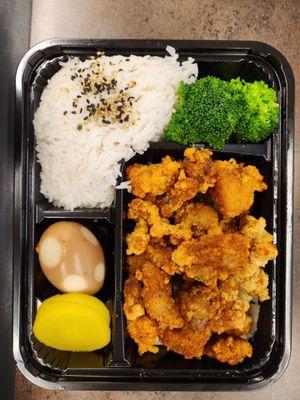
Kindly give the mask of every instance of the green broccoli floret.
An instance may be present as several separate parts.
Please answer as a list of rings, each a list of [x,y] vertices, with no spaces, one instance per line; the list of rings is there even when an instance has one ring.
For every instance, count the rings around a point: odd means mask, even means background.
[[[239,105],[234,96],[231,90],[228,89],[228,83],[216,77],[209,76],[198,80],[192,84],[187,84],[181,83],[178,90],[178,104],[176,110],[173,114],[165,132],[165,138],[171,141],[180,142],[181,144],[200,143],[205,143],[212,147],[219,149],[223,148],[225,142],[229,140],[234,131],[239,114]]]
[[[258,81],[251,83],[247,83],[239,78],[230,80],[229,85],[236,100],[240,102],[238,123],[236,124],[234,138],[239,142],[244,142],[257,143],[269,137],[274,131],[278,125],[279,119],[279,105],[277,101],[276,93],[274,89],[268,87],[268,85],[262,81]]]

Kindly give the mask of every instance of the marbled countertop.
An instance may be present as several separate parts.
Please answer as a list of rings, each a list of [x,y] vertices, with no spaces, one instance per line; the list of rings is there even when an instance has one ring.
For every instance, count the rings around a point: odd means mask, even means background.
[[[213,39],[256,40],[265,42],[275,47],[284,54],[292,66],[297,82],[300,77],[300,0],[215,0],[107,0],[33,0],[31,43],[34,44],[42,40],[54,37],[100,38],[194,39]],[[230,393],[184,393],[185,400],[201,399],[210,400],[230,399],[247,400],[265,399],[270,400],[298,400],[300,396],[300,380],[298,376],[300,368],[300,227],[300,186],[299,182],[300,172],[300,120],[296,112],[296,149],[295,172],[295,220],[294,273],[293,330],[293,349],[290,365],[280,380],[268,388],[258,392]],[[16,377],[16,400],[91,400],[96,399],[133,400],[164,399],[181,400],[183,393],[143,392],[53,392],[36,387],[29,383],[18,371]],[[298,103],[300,93],[297,85],[296,98]]]

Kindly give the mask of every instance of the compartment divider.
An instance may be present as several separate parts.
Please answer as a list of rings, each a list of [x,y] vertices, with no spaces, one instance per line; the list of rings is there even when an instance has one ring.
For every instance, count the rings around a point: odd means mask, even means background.
[[[108,367],[130,367],[130,362],[126,359],[125,350],[125,334],[126,334],[123,310],[123,301],[122,297],[123,285],[123,251],[122,253],[123,245],[123,195],[122,190],[116,190],[116,200],[115,223],[115,260],[114,264],[115,282],[114,305],[114,312],[112,318],[112,359],[107,364]],[[122,177],[118,179],[118,184],[122,181]]]
[[[36,204],[36,223],[40,223],[45,219],[55,219],[59,218],[64,219],[105,219],[112,224],[114,221],[114,216],[113,207],[105,209],[76,209],[72,211],[68,211],[61,208],[55,207],[49,207],[48,202],[40,202]]]
[[[272,153],[272,145],[271,138],[263,143],[251,144],[246,143],[244,144],[238,144],[234,143],[230,144],[225,144],[224,149],[219,150],[211,149],[215,153],[228,153],[241,155],[258,156],[263,156],[267,161],[271,161]],[[184,149],[190,146],[181,145],[178,143],[161,141],[159,142],[151,142],[151,148],[154,149],[168,151]],[[193,147],[200,148],[207,148],[207,146],[200,144],[194,144]]]

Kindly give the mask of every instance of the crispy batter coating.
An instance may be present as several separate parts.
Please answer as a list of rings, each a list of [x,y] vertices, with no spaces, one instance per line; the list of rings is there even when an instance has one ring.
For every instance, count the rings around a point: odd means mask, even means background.
[[[197,329],[199,325],[202,326],[204,321],[208,321],[211,327],[212,332],[220,334],[229,331],[239,331],[240,335],[248,333],[251,328],[252,319],[247,314],[249,307],[249,300],[242,298],[238,290],[225,286],[220,285],[220,287],[211,288],[201,285],[194,285],[188,290],[183,290],[178,294],[180,301],[180,309],[182,314],[190,323],[193,328]]]
[[[245,291],[248,295],[253,296],[251,297],[257,296],[260,301],[262,302],[270,299],[268,287],[269,279],[268,275],[260,268],[259,268],[257,272],[250,277],[240,281],[239,283],[239,287],[240,289]]]
[[[187,176],[196,179],[198,182],[198,191],[201,193],[206,193],[209,188],[214,186],[216,180],[214,176],[213,164],[213,160],[211,158],[212,152],[206,149],[197,150],[197,149],[193,147],[191,148],[187,148],[184,153],[184,159],[183,163]]]
[[[251,344],[245,339],[229,336],[220,337],[215,341],[206,345],[205,348],[205,354],[210,357],[218,360],[221,362],[226,362],[231,365],[236,365],[241,362],[247,357],[252,357],[253,350]]]
[[[181,166],[181,162],[173,161],[169,155],[163,158],[161,163],[157,164],[144,165],[142,164],[135,164],[127,168],[126,171],[128,178],[131,182],[132,193],[137,197],[144,198],[148,194],[155,196],[161,195],[165,193],[170,189],[177,179]]]
[[[147,222],[141,218],[141,219],[138,220],[132,233],[126,235],[126,239],[127,245],[128,247],[126,251],[127,255],[135,254],[138,255],[142,254],[145,251],[150,240],[150,234],[147,232],[149,231]]]
[[[202,327],[199,326],[197,330],[195,330],[187,323],[180,329],[167,329],[163,332],[162,336],[162,340],[167,349],[173,351],[182,355],[187,359],[197,358],[200,359],[203,354],[205,345],[211,336],[211,329],[209,325],[204,321]]]
[[[278,253],[277,249],[273,242],[273,236],[265,230],[266,226],[266,222],[264,218],[260,217],[261,218],[257,219],[252,216],[248,215],[241,218],[240,229],[241,234],[245,236],[249,240],[250,244],[250,256],[251,262],[255,265],[263,267],[271,260],[273,260],[277,257]]]
[[[150,228],[149,232],[152,237],[161,238],[164,236],[171,236],[179,240],[185,240],[191,238],[192,234],[190,228],[180,224],[178,225],[174,225],[170,224],[167,218],[162,218],[159,213],[158,207],[150,202],[145,200],[139,199],[134,199],[128,206],[128,218],[138,221],[141,219],[146,220]]]
[[[128,268],[130,273],[134,275],[136,270],[141,269],[144,263],[148,261],[155,265],[161,269],[169,275],[174,275],[177,271],[177,265],[173,262],[172,257],[172,253],[174,248],[169,246],[166,242],[160,239],[156,239],[152,238],[149,243],[146,250],[142,255],[136,256],[127,257]]]
[[[194,237],[199,237],[209,232],[215,232],[219,226],[219,222],[218,213],[210,206],[206,204],[197,202],[192,202],[190,203],[185,203],[175,214],[174,219],[175,223],[185,225],[191,229]]]
[[[194,285],[187,289],[182,290],[178,293],[178,297],[180,302],[180,309],[182,314],[189,322],[193,320],[201,320],[216,318],[219,312],[221,306],[221,302],[220,295],[218,288],[210,288],[205,286],[199,285]]]
[[[174,275],[177,271],[177,266],[172,259],[172,255],[174,248],[169,246],[163,241],[156,241],[152,240],[149,246],[148,246],[146,254],[149,260],[165,272],[170,275]]]
[[[246,299],[242,299],[238,294],[235,299],[231,301],[225,302],[221,305],[220,312],[218,318],[213,321],[212,331],[216,333],[220,334],[224,332],[231,331],[238,331],[242,334],[246,334],[250,331],[252,322],[251,317],[247,313],[250,307],[249,303]]]
[[[172,287],[170,281],[170,276],[163,271],[158,267],[146,260],[138,271],[135,272],[136,279],[142,282],[143,286],[142,292],[142,296],[146,310],[150,317],[158,322],[161,328],[165,329],[167,327],[172,329],[182,327],[184,323],[183,319],[180,314],[179,307],[172,296]]]
[[[216,178],[216,182],[214,186],[210,191],[209,195],[216,204],[223,216],[231,218],[238,216],[247,212],[253,204],[254,200],[254,192],[256,191],[260,192],[267,189],[267,185],[263,181],[263,177],[255,166],[248,165],[246,168],[242,163],[238,164],[233,158],[228,161],[215,161],[214,166],[214,175]]]
[[[165,217],[171,217],[175,211],[179,209],[185,202],[194,198],[198,192],[198,182],[195,178],[187,177],[185,171],[181,170],[177,181],[167,194],[162,198],[157,201],[161,215]]]
[[[223,233],[225,234],[213,235],[208,234],[203,236],[198,240],[193,239],[188,241],[182,242],[172,254],[172,259],[179,267],[179,271],[188,277],[202,282],[208,286],[217,286],[217,280],[225,280],[231,275],[239,275],[243,277],[251,276],[253,272],[249,260],[249,243],[247,239],[239,233]]]
[[[150,318],[148,316],[144,315],[133,321],[131,320],[127,320],[127,329],[129,334],[132,338],[138,345],[138,351],[140,355],[141,355],[148,351],[153,353],[157,353],[159,349],[157,345],[159,342],[159,338],[158,327],[157,323]]]
[[[138,281],[131,275],[126,281],[124,287],[124,297],[125,301],[124,302],[123,309],[127,319],[131,321],[135,320],[145,314],[145,310],[142,298],[142,284]]]

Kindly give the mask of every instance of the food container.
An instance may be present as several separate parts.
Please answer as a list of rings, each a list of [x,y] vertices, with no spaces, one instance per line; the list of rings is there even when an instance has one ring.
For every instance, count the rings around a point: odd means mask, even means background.
[[[15,184],[14,223],[14,355],[18,366],[25,376],[34,383],[49,389],[86,390],[180,390],[184,391],[247,390],[262,388],[278,379],[288,365],[291,348],[291,313],[293,206],[294,99],[294,80],[292,71],[286,59],[274,48],[260,42],[208,41],[87,40],[53,39],[39,44],[27,52],[19,66],[16,78]],[[40,168],[36,160],[33,116],[47,81],[60,67],[58,62],[70,55],[85,57],[95,54],[97,50],[104,49],[107,55],[166,55],[166,45],[174,46],[182,59],[192,56],[199,65],[199,76],[214,75],[226,80],[238,76],[248,81],[263,80],[277,90],[280,107],[280,124],[272,139],[260,144],[226,144],[224,150],[214,152],[214,158],[226,159],[233,157],[240,161],[256,165],[264,176],[268,187],[267,191],[256,194],[253,215],[263,216],[267,221],[267,227],[274,235],[279,254],[275,262],[270,262],[265,269],[269,275],[271,300],[262,303],[257,332],[252,340],[254,352],[253,357],[235,367],[204,357],[200,360],[186,360],[181,356],[163,349],[157,354],[137,355],[137,347],[127,335],[125,328],[125,318],[122,311],[122,289],[126,276],[124,235],[127,229],[125,214],[130,195],[125,190],[117,190],[115,203],[108,209],[79,209],[72,212],[53,207],[40,193]],[[58,351],[42,345],[32,335],[32,327],[38,303],[58,291],[42,275],[35,252],[35,248],[43,231],[53,222],[67,219],[80,222],[92,230],[102,243],[106,256],[108,274],[99,297],[110,307],[112,320],[112,341],[106,348],[90,353],[75,353]],[[167,142],[152,143],[146,154],[136,156],[126,164],[135,162],[160,161],[162,156],[168,154],[177,158],[183,155],[184,146]],[[125,180],[124,163],[120,167],[123,174],[119,181]]]

